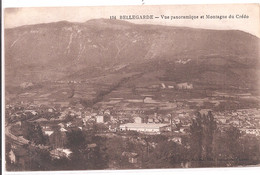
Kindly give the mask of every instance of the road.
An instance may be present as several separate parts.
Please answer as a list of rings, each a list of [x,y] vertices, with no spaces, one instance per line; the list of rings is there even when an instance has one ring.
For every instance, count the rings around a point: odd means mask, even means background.
[[[50,147],[48,146],[41,145],[37,145],[33,143],[32,143],[28,140],[21,136],[19,137],[16,136],[11,133],[11,127],[14,125],[18,124],[18,122],[14,123],[11,124],[13,125],[7,125],[5,129],[5,133],[6,137],[10,138],[10,140],[11,138],[13,142],[11,142],[19,145],[25,145],[30,144],[30,146],[31,146],[42,149],[47,149]]]
[[[24,145],[29,144],[29,140],[26,139],[22,137],[18,137],[14,135],[11,133],[11,129],[12,125],[14,125],[18,123],[17,121],[16,123],[14,123],[11,125],[7,125],[5,128],[5,133],[6,137],[8,137],[14,141],[16,143],[20,145]]]

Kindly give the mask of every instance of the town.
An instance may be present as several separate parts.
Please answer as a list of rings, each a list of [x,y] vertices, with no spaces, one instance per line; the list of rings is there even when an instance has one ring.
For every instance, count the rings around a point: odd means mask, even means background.
[[[202,109],[197,111],[177,102],[173,110],[166,110],[167,112],[158,110],[147,111],[133,107],[133,109],[103,108],[96,109],[90,108],[86,108],[80,103],[73,106],[66,103],[57,103],[54,105],[47,105],[44,101],[41,105],[39,101],[27,102],[21,101],[14,104],[10,104],[6,105],[6,134],[7,140],[16,140],[9,143],[11,143],[8,155],[11,165],[18,165],[24,168],[26,165],[26,159],[28,159],[28,151],[23,147],[26,145],[32,145],[39,149],[48,150],[52,160],[59,160],[65,158],[69,160],[73,151],[67,147],[68,138],[66,133],[77,131],[109,139],[118,137],[130,140],[139,143],[145,147],[149,146],[155,149],[158,144],[153,141],[147,142],[147,137],[155,138],[158,136],[166,137],[168,141],[170,141],[178,145],[188,146],[185,140],[189,135],[192,122],[196,117],[196,111],[205,116],[211,111],[217,124],[219,129],[222,131],[231,126],[238,128],[241,134],[260,139],[260,109],[256,108],[219,111],[213,111],[210,109]],[[127,168],[132,167],[137,168],[141,168],[140,163],[145,155],[134,149],[131,153],[125,148],[119,155],[127,160],[125,165],[117,168]],[[186,91],[194,90],[192,84],[187,83],[183,83],[176,85],[166,85],[162,83],[152,88],[171,89],[177,88]],[[40,127],[40,135],[42,134],[41,140],[37,141],[26,136],[26,129],[30,125],[36,127]],[[144,98],[143,103],[154,104],[154,100],[149,96]],[[86,144],[88,149],[93,149],[98,146],[96,142]],[[113,160],[107,167],[112,169],[119,165]],[[176,167],[191,167],[184,160]],[[133,103],[137,101],[132,100]]]

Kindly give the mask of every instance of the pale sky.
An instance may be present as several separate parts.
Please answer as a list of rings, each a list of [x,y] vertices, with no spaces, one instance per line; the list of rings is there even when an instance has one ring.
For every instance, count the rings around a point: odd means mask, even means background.
[[[189,19],[182,19],[174,20],[157,18],[159,19],[145,20],[127,20],[130,22],[136,23],[155,24],[177,26],[184,26],[196,28],[227,30],[232,29],[245,31],[254,35],[260,37],[260,24],[259,17],[260,13],[258,4],[236,4],[214,5],[176,5],[150,6],[146,5],[142,6],[116,6],[88,7],[39,7],[9,8],[5,9],[4,14],[5,15],[4,20],[5,28],[13,27],[30,24],[46,23],[64,20],[72,22],[84,22],[91,19],[104,18],[109,18],[110,15],[115,15],[118,19],[120,15],[152,15],[160,17],[160,15],[176,16],[183,15],[187,16],[190,15],[194,16],[211,15],[222,15],[226,16],[233,15],[235,19],[197,19],[193,20]],[[250,18],[236,18],[236,15],[246,15]]]

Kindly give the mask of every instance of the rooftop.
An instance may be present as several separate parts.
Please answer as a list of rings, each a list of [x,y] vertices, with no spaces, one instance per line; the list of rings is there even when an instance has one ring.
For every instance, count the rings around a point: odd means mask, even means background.
[[[155,123],[126,123],[128,124],[123,124],[119,126],[121,127],[136,128],[158,128],[167,126],[170,124]]]

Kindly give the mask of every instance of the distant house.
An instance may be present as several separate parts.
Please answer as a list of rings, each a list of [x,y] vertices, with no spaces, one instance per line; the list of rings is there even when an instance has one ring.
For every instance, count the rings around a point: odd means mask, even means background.
[[[104,116],[100,115],[99,115],[97,116],[96,117],[96,122],[99,123],[104,123]]]
[[[51,151],[50,152],[51,157],[57,159],[59,159],[63,157],[69,158],[70,154],[72,153],[70,149],[57,148]]]
[[[165,89],[166,87],[164,83],[161,83],[162,88]]]
[[[84,121],[85,119],[86,121],[92,118],[92,116],[91,115],[87,115],[84,117]]]
[[[145,97],[143,101],[145,103],[158,103],[158,102],[154,100],[150,97]]]
[[[57,124],[62,128],[63,126],[64,128],[64,124],[62,123]]]
[[[104,111],[104,115],[110,115],[111,114],[110,109],[109,111],[108,109]]]
[[[66,127],[70,127],[72,124],[72,122],[67,122],[66,125]]]
[[[158,119],[154,119],[154,123],[160,123],[160,120]]]
[[[111,116],[110,118],[111,122],[116,123],[117,123],[118,119],[117,117]]]
[[[44,123],[48,122],[48,120],[44,118],[40,118],[36,120],[33,121],[39,123]]]
[[[181,165],[182,168],[190,168],[192,164],[190,163],[192,162],[182,162]]]
[[[199,111],[201,115],[207,115],[209,111],[213,111],[210,109],[202,109]]]
[[[177,115],[180,117],[184,117],[184,115],[185,114],[181,113]]]
[[[246,134],[257,135],[255,136],[260,136],[260,129],[241,129],[241,131],[245,132]]]
[[[123,156],[128,158],[128,162],[134,164],[138,162],[138,154],[137,153],[129,152],[123,152],[122,155]]]
[[[133,131],[149,133],[159,134],[163,131],[168,130],[167,127],[168,125],[169,127],[169,124],[153,123],[126,123],[128,124],[124,124],[120,125],[120,130],[123,131],[129,131],[127,130]]]
[[[167,125],[160,127],[160,132],[170,132],[173,128],[177,128],[176,127],[175,125],[170,126],[172,125]]]
[[[191,59],[182,60],[180,59],[176,61],[176,63],[183,64],[185,64],[191,61]]]
[[[134,123],[142,123],[142,118],[140,117],[134,117]]]
[[[61,127],[60,130],[62,132],[67,132],[67,130],[65,128]]]
[[[48,111],[49,112],[54,112],[54,109],[53,108],[49,108]]]
[[[99,123],[104,123],[108,121],[109,121],[110,117],[109,116],[97,115],[96,118],[96,122]]]
[[[82,119],[83,125],[86,126],[87,125],[87,121],[88,123],[92,118],[92,116],[88,115],[83,118]]]
[[[75,118],[81,119],[82,117],[82,115],[77,115],[77,117]]]
[[[173,137],[172,139],[168,139],[176,143],[181,144],[182,144],[182,138],[180,137]]]
[[[12,164],[16,163],[16,157],[14,152],[11,148],[11,151],[9,153],[9,157]]]
[[[39,114],[35,111],[34,110],[30,111],[32,115],[36,115]]]
[[[178,118],[174,118],[173,120],[175,124],[180,124],[181,122],[182,121]]]
[[[15,164],[19,164],[20,165],[23,167],[25,167],[26,161],[28,158],[28,153],[26,149],[20,147],[16,149],[11,149],[11,151],[9,153],[9,157],[11,161],[11,163]]]
[[[229,123],[235,126],[238,126],[242,123],[238,120],[231,120]]]
[[[76,113],[74,111],[70,111],[69,114],[69,115],[74,117],[75,115],[76,117]]]
[[[193,89],[193,84],[185,82],[186,83],[178,83],[177,86],[178,89]]]
[[[91,113],[91,116],[97,116],[99,114],[95,113]]]
[[[165,121],[163,122],[169,123],[170,121],[171,120],[167,117],[166,116],[163,120]]]
[[[109,131],[114,132],[118,131],[117,130],[117,126],[115,125],[109,125]]]
[[[44,134],[49,136],[53,134],[55,132],[51,130],[46,130],[45,129]]]
[[[45,125],[41,127],[44,134],[49,136],[54,132],[51,128],[50,126],[46,125]]]
[[[188,129],[189,131],[189,126],[183,126],[180,128],[180,132],[183,133],[187,133]]]
[[[154,121],[154,119],[153,118],[149,118],[148,121],[148,123],[153,123]]]
[[[61,112],[61,113],[59,117],[60,120],[61,118],[61,120],[65,118],[67,116],[67,112],[65,111]]]
[[[217,122],[218,121],[224,124],[228,121],[227,120],[226,118],[217,118]]]
[[[87,144],[87,148],[92,149],[97,147],[97,144],[95,143],[90,143],[92,144]]]
[[[159,88],[161,86],[157,85],[151,85],[150,88]]]
[[[20,86],[22,88],[27,88],[33,86],[33,83],[29,82],[23,82],[25,83],[21,83]]]
[[[20,126],[23,124],[21,123],[23,122],[19,121],[16,123]]]

